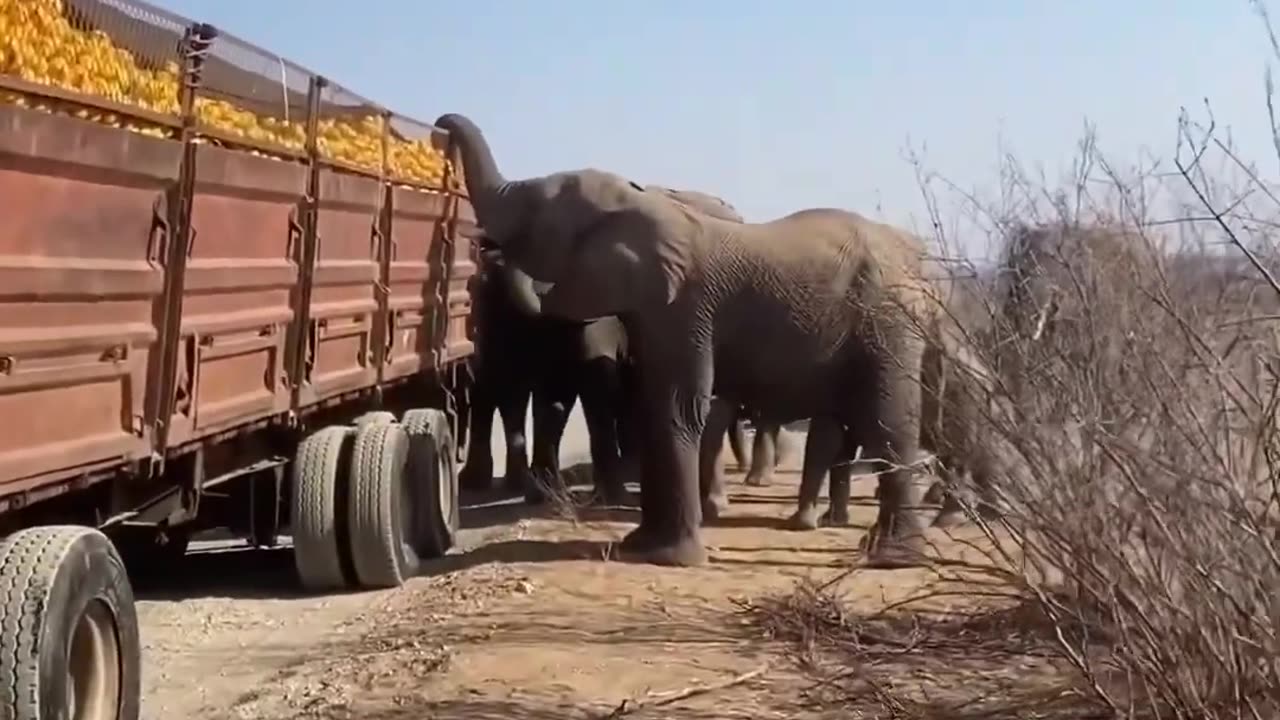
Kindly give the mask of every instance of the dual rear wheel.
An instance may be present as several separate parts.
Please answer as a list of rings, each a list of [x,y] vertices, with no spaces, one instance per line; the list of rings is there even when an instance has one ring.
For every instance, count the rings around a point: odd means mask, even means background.
[[[389,412],[368,413],[350,426],[328,426],[313,433],[299,445],[293,468],[292,521],[296,568],[303,586],[312,592],[346,588],[394,588],[418,572],[422,560],[441,556],[453,545],[460,520],[452,434],[445,414],[436,408],[408,410],[398,423]]]

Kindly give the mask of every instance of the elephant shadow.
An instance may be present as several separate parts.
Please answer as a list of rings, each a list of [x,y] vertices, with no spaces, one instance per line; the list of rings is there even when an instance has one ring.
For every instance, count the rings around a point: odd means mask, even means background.
[[[487,543],[467,551],[423,562],[420,568],[421,574],[428,576],[448,574],[491,563],[509,564],[524,563],[548,563],[581,560],[593,560],[600,561],[614,559],[616,552],[612,541],[575,539],[569,540],[555,540],[514,539]]]
[[[465,491],[460,499],[462,503],[460,523],[462,529],[473,530],[514,524],[522,520],[535,519],[551,520],[572,518],[579,521],[598,522],[620,522],[635,523],[639,521],[638,485],[631,484],[628,488],[632,495],[632,501],[625,505],[591,505],[590,463],[578,463],[560,470],[565,485],[564,494],[537,505],[526,504],[521,492],[509,489],[500,481],[494,483],[495,489],[483,491]]]

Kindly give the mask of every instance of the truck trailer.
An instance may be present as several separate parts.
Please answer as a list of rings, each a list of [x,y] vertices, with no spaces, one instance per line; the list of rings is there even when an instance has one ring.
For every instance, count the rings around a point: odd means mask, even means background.
[[[130,575],[173,567],[195,533],[220,528],[262,547],[291,534],[301,586],[316,592],[397,586],[416,571],[420,561],[446,553],[458,527],[457,464],[462,457],[472,336],[470,282],[477,269],[472,244],[476,222],[448,134],[370,102],[329,80],[207,25],[131,0],[0,0],[0,535],[0,718],[138,718],[141,656]]]

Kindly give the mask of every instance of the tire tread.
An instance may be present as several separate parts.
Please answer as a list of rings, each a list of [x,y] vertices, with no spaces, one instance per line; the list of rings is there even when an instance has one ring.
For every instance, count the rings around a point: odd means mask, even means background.
[[[404,566],[409,563],[416,564],[416,558],[403,558],[400,539],[395,532],[398,482],[403,482],[403,465],[397,468],[397,453],[407,453],[408,441],[405,431],[399,424],[380,423],[363,426],[357,434],[351,460],[351,501],[348,508],[352,557],[360,583],[368,588],[390,588],[402,585],[406,575],[417,569]],[[396,441],[402,444],[399,450],[395,446]]]
[[[49,709],[40,707],[39,639],[50,609],[49,605],[59,570],[73,547],[87,535],[99,533],[94,528],[74,525],[51,525],[25,529],[0,540],[0,717],[10,720],[37,720],[48,715]],[[130,653],[130,648],[121,646],[121,653]],[[122,686],[121,692],[131,692],[127,686]],[[127,600],[132,602],[131,591]]]
[[[293,505],[291,519],[296,571],[303,586],[311,592],[342,588],[350,584],[342,566],[338,533],[337,483],[342,481],[341,474],[345,469],[341,467],[344,445],[355,431],[346,426],[336,425],[323,428],[311,434],[299,445],[293,469]]]

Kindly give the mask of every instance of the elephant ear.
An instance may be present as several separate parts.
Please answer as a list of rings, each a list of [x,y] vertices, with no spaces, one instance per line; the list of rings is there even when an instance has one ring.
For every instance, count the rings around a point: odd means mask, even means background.
[[[674,302],[686,283],[690,253],[688,241],[657,218],[637,209],[609,212],[573,238],[571,256],[566,270],[568,282],[557,283],[556,304],[574,308],[591,307],[591,311],[582,311],[580,319],[621,314]]]

